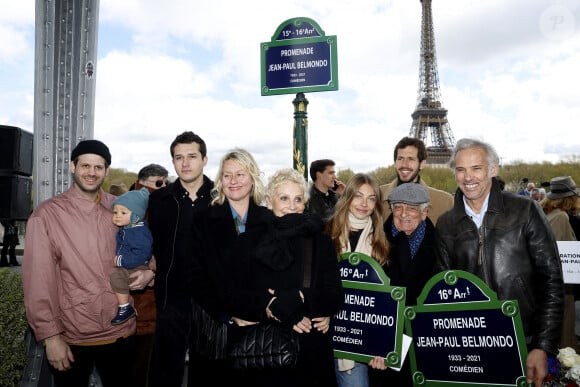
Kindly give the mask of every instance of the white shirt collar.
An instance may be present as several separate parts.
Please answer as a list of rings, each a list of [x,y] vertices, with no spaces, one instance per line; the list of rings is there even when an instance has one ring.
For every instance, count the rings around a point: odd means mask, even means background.
[[[486,212],[487,212],[488,204],[490,193],[488,193],[485,199],[480,212],[479,214],[475,213],[468,204],[466,200],[465,196],[463,196],[463,200],[466,214],[468,215],[477,226],[478,230],[481,226]]]

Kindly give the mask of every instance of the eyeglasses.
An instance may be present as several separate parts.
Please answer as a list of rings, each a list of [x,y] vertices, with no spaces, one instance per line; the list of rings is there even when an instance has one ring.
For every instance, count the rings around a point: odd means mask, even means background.
[[[169,183],[169,181],[167,180],[157,180],[155,183],[155,187],[158,188],[159,188],[163,186],[167,186]]]

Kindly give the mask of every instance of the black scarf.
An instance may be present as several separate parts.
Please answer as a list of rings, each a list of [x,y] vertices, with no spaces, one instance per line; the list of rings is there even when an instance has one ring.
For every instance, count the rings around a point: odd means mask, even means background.
[[[281,271],[287,268],[294,262],[295,258],[293,252],[292,240],[298,236],[306,236],[322,231],[324,224],[321,218],[317,215],[309,213],[303,213],[301,214],[290,214],[280,217],[274,217],[269,224],[267,232],[262,236],[253,253],[254,257],[258,262],[271,269],[277,271]]]

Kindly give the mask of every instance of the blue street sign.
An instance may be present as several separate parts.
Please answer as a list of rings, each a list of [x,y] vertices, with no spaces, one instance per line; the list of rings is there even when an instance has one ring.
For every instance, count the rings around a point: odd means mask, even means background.
[[[335,358],[344,358],[367,363],[377,356],[384,358],[385,364],[391,367],[400,367],[402,362],[402,341],[404,317],[403,313],[405,305],[405,288],[390,286],[390,280],[375,259],[362,253],[343,253],[339,261],[339,266],[345,297],[343,308],[331,318],[330,332]]]
[[[406,333],[413,337],[413,344],[410,348],[411,369],[414,386],[428,387],[455,386],[505,387],[509,386],[520,387],[528,386],[525,375],[525,366],[527,350],[518,304],[516,300],[498,300],[497,295],[479,278],[468,272],[452,270],[436,274],[425,286],[415,306],[407,306],[404,313],[405,319]]]
[[[289,94],[303,92],[338,90],[337,53],[337,48],[336,36],[325,36],[324,32],[314,20],[306,18],[294,18],[286,21],[279,26],[270,42],[261,43],[261,95]]]

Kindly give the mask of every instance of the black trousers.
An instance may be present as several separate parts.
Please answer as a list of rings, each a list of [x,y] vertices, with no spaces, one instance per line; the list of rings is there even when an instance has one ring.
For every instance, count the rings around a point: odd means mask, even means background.
[[[0,255],[1,255],[1,259],[3,262],[7,262],[7,258],[9,257],[10,261],[9,262],[13,263],[17,262],[16,255],[16,244],[9,244],[3,243],[3,244]]]
[[[123,387],[132,385],[131,378],[131,372],[127,366],[129,363],[128,359],[132,359],[135,355],[134,350],[134,335],[127,338],[121,338],[111,344],[91,346],[85,346],[71,345],[70,348],[75,359],[70,370],[64,371],[59,371],[49,366],[53,375],[54,383],[56,387],[69,387],[88,386],[90,376],[94,367],[98,371],[103,387]]]
[[[145,387],[147,386],[150,370],[151,348],[152,348],[153,334],[145,334],[141,335],[136,335],[135,338],[136,345],[135,346],[135,356],[133,360],[133,378],[131,386],[136,387]]]
[[[150,368],[150,376],[149,387],[155,387],[159,386],[166,387],[181,387],[184,378],[185,366],[185,358],[188,346],[191,320],[191,307],[170,305],[163,309],[157,308],[156,329],[153,338],[153,344]]]
[[[237,378],[229,363],[224,359],[209,359],[205,356],[190,352],[188,371],[188,387],[199,386],[202,380],[211,380],[211,385],[215,387],[220,387],[243,386],[242,379]]]

